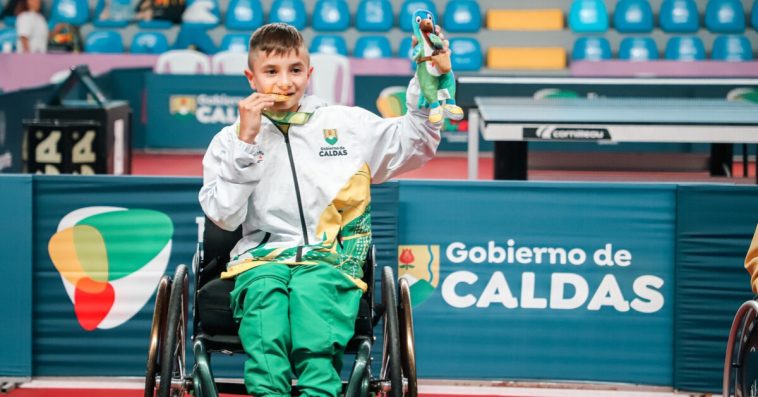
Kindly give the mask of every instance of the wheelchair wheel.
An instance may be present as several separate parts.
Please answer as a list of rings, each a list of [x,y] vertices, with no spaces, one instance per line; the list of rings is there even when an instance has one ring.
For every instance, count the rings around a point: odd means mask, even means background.
[[[170,297],[168,305],[167,314],[165,342],[161,348],[160,365],[161,363],[160,382],[158,390],[158,397],[184,396],[185,390],[186,337],[188,302],[188,280],[187,269],[186,265],[179,265],[177,269],[171,286]],[[172,385],[174,380],[178,380],[178,384]]]
[[[390,389],[387,395],[391,397],[402,397],[403,393],[403,384],[401,362],[400,342],[398,318],[395,287],[395,281],[393,272],[390,267],[384,267],[382,275],[382,299],[385,307],[384,320],[384,332],[382,358],[382,370],[380,376],[383,380],[390,380]]]
[[[159,351],[165,336],[165,323],[167,311],[167,303],[169,291],[169,276],[163,276],[160,280],[158,286],[155,301],[151,329],[145,380],[145,397],[155,397],[156,374],[159,367]]]
[[[730,331],[727,345],[723,378],[723,396],[745,397],[754,395],[754,389],[758,380],[758,329],[755,329],[758,312],[758,301],[747,301],[741,305],[734,318]]]
[[[409,282],[402,277],[399,281],[399,298],[401,347],[402,365],[404,376],[407,380],[407,389],[404,395],[408,397],[418,397],[418,392],[414,340],[414,330],[413,323],[412,306]]]

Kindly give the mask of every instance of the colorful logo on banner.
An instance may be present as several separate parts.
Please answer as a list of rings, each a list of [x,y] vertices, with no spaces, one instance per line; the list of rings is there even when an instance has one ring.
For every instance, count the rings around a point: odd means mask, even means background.
[[[405,279],[409,282],[413,306],[417,306],[427,300],[438,286],[440,277],[440,265],[439,245],[400,245],[398,248],[398,276]]]
[[[115,328],[132,318],[147,302],[154,293],[154,287],[165,272],[169,261],[174,226],[170,218],[162,212],[143,209],[130,209],[115,207],[85,207],[68,213],[60,221],[56,232],[49,240],[48,249],[51,260],[59,273],[80,325],[87,331]]]
[[[185,118],[194,117],[197,107],[197,102],[195,96],[180,95],[174,95],[170,97],[170,114],[176,117]]]

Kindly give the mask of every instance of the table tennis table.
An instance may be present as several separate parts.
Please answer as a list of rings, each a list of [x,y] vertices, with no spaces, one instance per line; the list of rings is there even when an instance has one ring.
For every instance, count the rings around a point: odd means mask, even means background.
[[[476,107],[469,110],[469,145],[468,158],[470,179],[475,179],[477,174],[478,142],[478,132],[482,131],[483,139],[495,141],[495,179],[527,179],[527,141],[582,141],[641,142],[751,144],[758,143],[758,104],[742,101],[730,101],[718,99],[660,98],[556,98],[536,99],[524,97],[475,97]]]

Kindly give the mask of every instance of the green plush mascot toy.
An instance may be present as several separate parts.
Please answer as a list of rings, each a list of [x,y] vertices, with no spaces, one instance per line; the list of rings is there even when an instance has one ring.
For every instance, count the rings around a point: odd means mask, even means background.
[[[429,121],[439,123],[445,118],[460,121],[463,117],[463,111],[455,102],[455,81],[451,66],[449,49],[445,48],[445,43],[436,33],[436,25],[434,17],[430,11],[421,9],[414,12],[413,17],[413,29],[414,35],[412,41],[413,49],[413,58],[417,64],[416,75],[422,94],[419,99],[418,108],[430,108]]]

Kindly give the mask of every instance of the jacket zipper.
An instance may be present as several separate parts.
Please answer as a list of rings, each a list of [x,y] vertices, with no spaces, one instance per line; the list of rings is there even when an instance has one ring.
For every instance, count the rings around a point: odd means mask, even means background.
[[[283,133],[284,137],[290,164],[293,178],[301,225],[304,241],[304,245],[309,245],[308,235],[306,225],[298,179],[293,156],[288,132],[279,131]],[[299,263],[302,259],[302,247],[298,247],[296,259]]]

